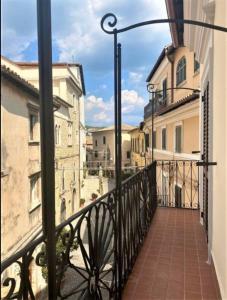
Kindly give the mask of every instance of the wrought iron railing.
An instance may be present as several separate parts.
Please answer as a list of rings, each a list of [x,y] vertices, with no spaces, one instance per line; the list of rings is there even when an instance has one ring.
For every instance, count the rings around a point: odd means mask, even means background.
[[[157,205],[156,190],[156,162],[124,181],[121,187],[122,202],[121,220],[119,216],[118,203],[118,191],[115,189],[90,204],[56,228],[56,253],[57,257],[56,274],[57,279],[56,286],[58,299],[118,299],[122,289],[132,269],[154,214]],[[35,240],[31,242],[23,249],[2,263],[1,268],[2,279],[1,284],[2,299],[47,299],[47,287],[46,242],[43,235]],[[121,272],[122,281],[119,283],[119,272]]]
[[[157,193],[158,205],[162,206],[184,208],[199,209],[199,168],[196,160],[157,160],[157,176],[156,174],[157,181]]]

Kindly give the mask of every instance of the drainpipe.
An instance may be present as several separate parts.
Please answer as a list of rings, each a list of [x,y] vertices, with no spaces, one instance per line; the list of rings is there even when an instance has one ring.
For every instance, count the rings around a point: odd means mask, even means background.
[[[173,53],[174,49],[173,46],[169,46],[171,47],[166,47],[165,51],[166,55],[167,58],[171,65],[171,103],[173,103],[174,99],[174,88],[173,90],[174,86],[174,58]]]

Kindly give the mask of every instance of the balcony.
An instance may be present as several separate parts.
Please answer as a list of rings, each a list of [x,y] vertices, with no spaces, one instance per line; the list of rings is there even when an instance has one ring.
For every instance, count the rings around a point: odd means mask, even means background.
[[[198,168],[195,161],[156,161],[122,183],[121,188],[112,190],[77,213],[56,228],[56,252],[57,256],[56,275],[56,292],[59,299],[197,299],[219,299],[219,291],[214,269],[212,264],[207,264],[207,253],[206,234],[199,221],[199,196],[198,189],[199,185]],[[35,240],[31,242],[23,249],[2,263],[2,271],[1,290],[3,299],[47,299],[47,273],[45,237],[42,235]]]
[[[152,101],[154,101],[153,105],[154,105],[153,109],[153,113],[156,114],[164,108],[170,104],[170,96],[168,94],[164,99],[161,95],[161,97],[157,97],[153,99],[151,99],[149,103],[144,107],[144,119],[146,119],[151,116],[152,116]]]

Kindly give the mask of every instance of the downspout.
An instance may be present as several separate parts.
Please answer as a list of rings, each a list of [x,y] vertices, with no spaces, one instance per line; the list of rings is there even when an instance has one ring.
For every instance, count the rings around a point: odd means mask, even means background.
[[[174,88],[173,90],[174,86],[174,59],[172,55],[173,51],[174,48],[171,45],[170,47],[166,47],[165,51],[166,55],[167,58],[171,65],[171,103],[175,102],[174,101]]]

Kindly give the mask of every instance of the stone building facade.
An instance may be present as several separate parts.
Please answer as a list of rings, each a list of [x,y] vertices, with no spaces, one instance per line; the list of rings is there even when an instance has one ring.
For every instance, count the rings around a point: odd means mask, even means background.
[[[53,74],[53,93],[61,106],[54,112],[55,148],[55,179],[56,225],[73,214],[79,209],[80,193],[80,185],[82,173],[81,169],[86,158],[86,151],[85,147],[86,143],[84,131],[84,99],[85,91],[82,66],[78,64],[55,63],[52,70]],[[3,63],[24,78],[30,83],[37,88],[39,87],[38,71],[38,67],[37,63],[19,62],[13,62],[3,57]]]
[[[97,168],[101,165],[105,170],[106,168],[114,170],[115,160],[115,133],[114,126],[110,126],[102,129],[92,131],[93,148],[92,151],[92,160],[87,162],[89,168]],[[131,139],[129,131],[133,129],[134,127],[126,124],[122,124],[122,169],[127,168],[130,164]]]
[[[41,227],[41,181],[40,148],[39,115],[39,95],[38,90],[33,87],[15,73],[2,65],[1,72],[1,168],[1,246],[1,258],[3,260],[13,254],[28,243],[28,241],[34,238],[40,233]]]

